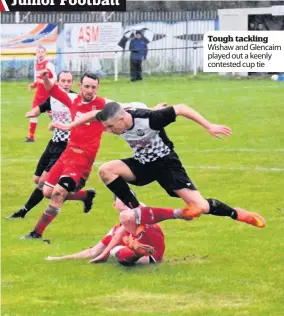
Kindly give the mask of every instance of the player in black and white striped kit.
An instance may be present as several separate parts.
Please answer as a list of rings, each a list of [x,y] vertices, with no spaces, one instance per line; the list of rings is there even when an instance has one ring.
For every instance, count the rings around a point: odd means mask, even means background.
[[[126,140],[134,151],[134,157],[107,162],[100,167],[99,173],[104,183],[123,203],[133,209],[120,214],[120,220],[129,232],[135,231],[135,225],[146,224],[153,224],[168,219],[180,218],[190,220],[203,214],[209,214],[217,216],[225,216],[261,228],[265,227],[265,220],[259,214],[246,211],[240,208],[233,208],[214,198],[204,199],[188,176],[174,148],[173,144],[166,135],[164,128],[175,121],[177,116],[182,116],[199,124],[212,136],[219,138],[223,135],[231,136],[231,128],[211,123],[198,113],[184,104],[178,104],[161,110],[151,111],[142,109],[132,110],[125,110],[119,103],[109,101],[101,111],[93,111],[76,121],[69,124],[69,129],[96,119],[104,124],[106,131],[119,135]],[[182,198],[188,207],[184,209],[166,209],[141,207],[129,187],[127,183],[139,186],[143,186],[156,181],[170,196]]]
[[[51,168],[56,162],[66,147],[69,139],[70,131],[62,131],[58,129],[54,129],[52,139],[50,140],[37,165],[33,179],[36,185],[35,189],[26,203],[20,210],[5,218],[8,219],[23,219],[29,211],[37,205],[44,197],[42,192],[42,188],[46,177]],[[71,122],[71,117],[69,108],[54,98],[50,97],[45,102],[25,114],[27,118],[37,117],[42,113],[50,112],[51,110],[52,121],[66,124]],[[68,94],[71,99],[75,99],[77,97],[77,93],[72,91],[73,79],[72,73],[68,71],[63,71],[58,74],[57,79],[58,85]],[[94,190],[87,190],[87,199],[84,201],[85,205],[84,209],[86,213],[91,209],[92,201],[95,195]]]

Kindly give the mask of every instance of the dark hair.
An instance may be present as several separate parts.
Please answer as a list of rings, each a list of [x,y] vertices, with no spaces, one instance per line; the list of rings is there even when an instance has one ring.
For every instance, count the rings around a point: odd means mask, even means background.
[[[71,72],[67,70],[62,70],[64,71],[60,71],[57,75],[57,81],[61,80],[60,79],[60,75],[63,73],[70,73],[72,75],[72,79],[73,81],[73,76],[72,72]]]
[[[89,72],[86,72],[81,76],[80,83],[82,83],[84,78],[87,77],[98,81],[99,84],[99,78],[97,74]]]
[[[98,121],[103,122],[108,120],[116,116],[120,111],[124,111],[120,104],[116,102],[107,102],[104,107],[101,111],[97,113],[96,118]]]

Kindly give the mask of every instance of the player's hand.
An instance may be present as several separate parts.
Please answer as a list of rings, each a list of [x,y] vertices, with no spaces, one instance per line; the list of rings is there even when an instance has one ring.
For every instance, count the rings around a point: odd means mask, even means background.
[[[49,77],[49,70],[48,69],[44,69],[40,71],[39,74],[42,79],[48,79]]]
[[[232,132],[231,128],[222,125],[210,124],[210,125],[207,129],[208,133],[217,138],[220,139],[222,138],[222,135],[229,136],[233,133]]]
[[[103,263],[107,261],[109,256],[110,255],[106,254],[102,253],[102,254],[93,259],[88,262],[91,263]]]
[[[31,84],[29,84],[28,87],[29,91],[30,91],[34,89],[35,89],[35,84],[33,83]]]
[[[68,124],[64,124],[57,122],[52,122],[51,124],[50,122],[48,129],[51,130],[55,129],[56,128],[63,131],[67,131],[70,130],[70,125]]]
[[[167,104],[166,102],[162,102],[164,103],[160,103],[154,106],[153,109],[154,110],[159,110],[164,108],[168,105]]]
[[[45,260],[50,261],[54,261],[63,260],[63,257],[57,256],[49,256],[45,258]]]

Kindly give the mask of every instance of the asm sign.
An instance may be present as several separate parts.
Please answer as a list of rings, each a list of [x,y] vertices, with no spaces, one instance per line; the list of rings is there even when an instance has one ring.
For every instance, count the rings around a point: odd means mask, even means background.
[[[97,25],[89,25],[85,26],[81,26],[79,32],[78,36],[78,40],[77,40],[79,44],[83,42],[84,43],[92,43],[99,42],[100,40],[100,27]]]
[[[64,29],[64,51],[77,53],[89,51],[90,52],[110,52],[119,51],[122,49],[117,45],[122,34],[122,27],[121,22],[109,22],[105,23],[101,23],[79,24],[65,24]]]

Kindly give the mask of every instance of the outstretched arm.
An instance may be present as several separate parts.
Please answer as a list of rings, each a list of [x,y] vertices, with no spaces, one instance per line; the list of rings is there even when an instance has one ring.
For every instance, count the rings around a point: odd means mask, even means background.
[[[54,122],[49,125],[49,129],[51,130],[54,128],[65,131],[70,130],[73,128],[83,124],[85,124],[93,121],[96,120],[96,114],[101,111],[95,110],[93,110],[84,115],[68,124],[64,124],[56,122]]]
[[[49,256],[45,259],[49,261],[54,261],[72,259],[79,259],[94,258],[98,256],[103,252],[106,247],[102,242],[99,242],[96,246],[86,249],[78,253],[70,254],[72,255],[56,256]]]
[[[49,92],[50,96],[51,96],[58,100],[69,108],[71,107],[73,102],[65,91],[64,91],[56,84],[54,84],[53,80],[49,78],[49,73],[51,72],[47,69],[43,69],[40,74],[42,82],[46,90]]]
[[[197,112],[191,108],[184,104],[178,104],[173,106],[174,109],[177,116],[182,116],[193,121],[197,123],[203,127],[208,131],[208,133],[217,138],[221,138],[220,134],[227,136],[229,136],[233,133],[229,127],[221,125],[213,124],[207,120],[201,115]]]

